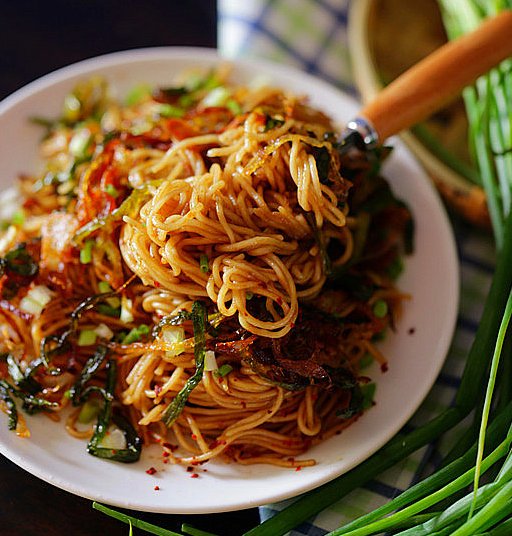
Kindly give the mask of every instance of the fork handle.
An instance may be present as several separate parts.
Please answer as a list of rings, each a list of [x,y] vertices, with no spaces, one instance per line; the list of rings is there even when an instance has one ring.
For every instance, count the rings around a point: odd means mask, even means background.
[[[466,86],[470,85],[480,76],[486,73],[503,60],[512,56],[512,10],[507,10],[485,21],[474,31],[447,43],[408,70],[380,92],[378,96],[361,110],[360,116],[371,124],[381,142],[393,135],[423,120],[455,98]]]

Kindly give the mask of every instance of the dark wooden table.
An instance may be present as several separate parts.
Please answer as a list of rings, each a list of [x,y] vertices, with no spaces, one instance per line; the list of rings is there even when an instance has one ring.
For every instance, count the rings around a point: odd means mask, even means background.
[[[179,45],[216,47],[216,13],[214,0],[147,0],[141,1],[123,0],[17,0],[1,3],[0,30],[0,99],[41,75],[68,64],[101,54],[119,50],[150,46]],[[128,527],[93,510],[90,501],[75,496],[46,484],[18,467],[0,455],[0,535],[5,536],[119,536],[128,536]],[[156,515],[126,512],[172,530],[178,530],[183,521],[221,535],[232,536],[239,534],[258,523],[257,509],[234,513],[199,516]],[[7,133],[0,133],[2,143]]]

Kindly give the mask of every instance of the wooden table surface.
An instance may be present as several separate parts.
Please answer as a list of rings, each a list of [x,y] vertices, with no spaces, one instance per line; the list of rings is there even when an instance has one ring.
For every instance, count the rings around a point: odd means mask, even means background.
[[[146,0],[142,1],[124,0],[18,0],[2,2],[0,20],[0,99],[36,78],[62,66],[90,57],[119,50],[150,46],[177,45],[214,47],[216,43],[216,13],[214,0]],[[91,502],[56,488],[34,477],[0,455],[0,535],[5,536],[119,536],[128,536],[128,527],[92,509]],[[172,530],[178,530],[183,521],[220,535],[235,536],[258,524],[258,513],[255,509],[234,513],[198,516],[187,516],[128,513]],[[0,139],[4,142],[6,133],[0,133]],[[136,529],[133,534],[143,534]]]

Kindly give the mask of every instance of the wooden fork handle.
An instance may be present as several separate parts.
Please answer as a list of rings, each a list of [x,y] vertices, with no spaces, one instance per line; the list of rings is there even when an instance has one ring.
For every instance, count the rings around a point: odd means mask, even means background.
[[[452,100],[467,86],[472,84],[477,78],[490,70],[503,60],[512,56],[512,10],[507,10],[481,24],[476,30],[444,45],[400,76],[380,92],[378,96],[361,110],[360,115],[371,123],[381,141],[423,120]]]

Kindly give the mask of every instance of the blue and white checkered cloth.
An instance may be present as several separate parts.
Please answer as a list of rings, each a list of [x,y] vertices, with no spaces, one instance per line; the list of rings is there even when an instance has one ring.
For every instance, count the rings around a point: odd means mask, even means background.
[[[219,51],[228,58],[243,57],[259,57],[291,65],[321,78],[351,94],[358,95],[352,83],[347,37],[347,23],[350,0],[218,0],[218,33]],[[491,235],[458,221],[453,221],[461,268],[461,300],[456,331],[446,363],[430,394],[406,427],[411,429],[429,420],[453,402],[468,351],[474,337],[494,267],[494,249]],[[315,517],[292,531],[291,535],[322,536],[340,525],[381,505],[420,479],[425,472],[434,467],[451,446],[461,430],[455,429],[440,441],[423,448],[361,488],[356,490]],[[267,518],[287,504],[282,503],[261,508],[262,518]]]

